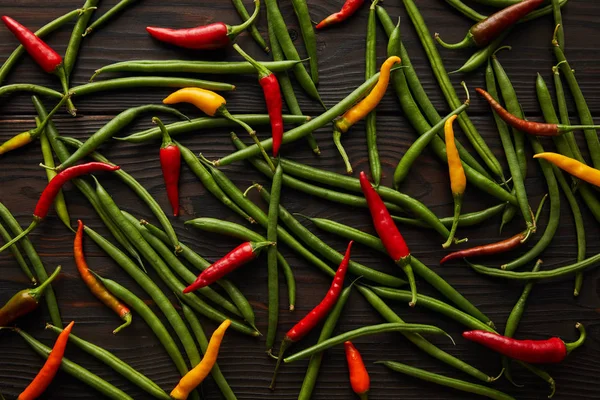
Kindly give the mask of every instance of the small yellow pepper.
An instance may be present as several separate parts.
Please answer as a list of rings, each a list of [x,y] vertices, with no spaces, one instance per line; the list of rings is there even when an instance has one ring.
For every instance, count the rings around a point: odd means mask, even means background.
[[[219,109],[226,104],[226,100],[220,95],[214,92],[200,88],[194,87],[189,87],[187,88],[183,88],[173,93],[163,100],[163,104],[175,104],[184,102],[192,104],[209,116],[214,116],[218,114],[220,110]]]
[[[29,143],[33,141],[35,137],[31,135],[31,131],[27,131],[16,135],[6,141],[0,145],[0,155],[16,149],[24,146]]]
[[[171,397],[176,400],[186,400],[191,392],[207,377],[216,362],[220,346],[225,333],[231,322],[230,320],[225,320],[214,332],[209,342],[207,349],[201,362],[197,365],[182,378],[170,394]]]
[[[465,174],[458,150],[456,146],[453,128],[453,124],[458,115],[454,115],[447,119],[444,126],[446,150],[450,181],[454,202],[454,214],[452,226],[447,240],[443,245],[444,249],[448,247],[454,242],[454,237],[458,226],[458,222],[462,206],[463,198],[467,183]]]
[[[362,119],[377,107],[384,95],[389,84],[391,72],[391,68],[396,64],[400,63],[401,59],[395,55],[387,59],[382,65],[380,71],[380,75],[376,84],[367,96],[347,111],[335,121],[334,126],[333,139],[336,146],[345,163],[348,174],[351,174],[353,171],[346,153],[341,143],[341,134],[347,132],[351,126]]]
[[[576,177],[593,185],[600,187],[600,170],[593,168],[574,159],[555,153],[549,152],[545,152],[534,155],[534,158],[541,158],[551,163]]]

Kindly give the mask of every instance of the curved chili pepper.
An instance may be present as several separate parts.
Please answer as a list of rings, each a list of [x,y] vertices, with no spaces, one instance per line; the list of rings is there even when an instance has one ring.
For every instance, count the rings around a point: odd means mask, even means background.
[[[230,320],[224,320],[221,324],[214,332],[209,342],[201,362],[197,365],[183,377],[181,379],[176,387],[171,391],[170,396],[176,400],[186,400],[191,392],[208,376],[216,362],[221,344],[225,333],[231,322]]]
[[[508,357],[529,363],[557,363],[562,361],[575,349],[579,347],[585,342],[586,336],[586,330],[582,324],[578,323],[574,326],[580,331],[580,336],[578,340],[570,343],[566,343],[559,338],[555,337],[545,340],[518,340],[504,336],[491,332],[480,330],[469,331],[463,332],[463,337],[468,340],[478,343]]]
[[[380,69],[380,74],[377,82],[373,88],[367,96],[347,111],[335,121],[334,126],[333,139],[336,146],[346,165],[348,174],[352,174],[352,168],[349,162],[348,157],[341,143],[341,134],[347,132],[351,126],[362,119],[368,114],[375,109],[383,97],[387,89],[390,80],[391,68],[396,64],[400,63],[401,59],[395,55],[387,59],[382,65]]]
[[[454,115],[445,122],[444,127],[447,159],[449,170],[450,181],[454,202],[454,215],[451,229],[447,241],[442,245],[444,249],[448,247],[454,242],[454,237],[457,229],[463,201],[463,197],[466,187],[466,176],[455,141],[453,127],[453,123],[458,115]],[[463,242],[467,239],[463,239],[457,242]]]
[[[539,153],[534,155],[534,158],[540,158],[549,162],[578,178],[596,186],[600,187],[600,170],[591,167],[574,159],[565,156],[560,154],[549,152]]]
[[[272,133],[273,145],[272,149],[273,157],[277,157],[282,142],[283,134],[282,101],[280,85],[276,75],[264,66],[260,64],[247,54],[235,43],[233,46],[239,54],[243,56],[246,60],[254,66],[259,76],[259,82],[263,90],[271,125]]]
[[[329,312],[334,306],[342,291],[344,279],[347,271],[350,260],[350,255],[353,241],[350,241],[344,256],[333,278],[332,283],[327,293],[320,303],[314,307],[311,311],[292,327],[286,334],[281,344],[276,365],[271,383],[269,389],[274,390],[277,373],[285,352],[290,345],[300,340],[305,336],[322,320],[326,317]]]
[[[455,44],[450,44],[446,43],[440,38],[438,33],[435,33],[435,38],[438,43],[444,47],[450,49],[460,49],[474,46],[479,47],[485,46],[525,16],[540,6],[544,0],[524,0],[505,8],[493,14],[472,26],[463,40]]]
[[[69,335],[75,322],[73,320],[61,333],[58,337],[53,348],[44,365],[32,382],[28,386],[18,397],[18,400],[35,400],[43,393],[53,380],[61,365]]]
[[[231,251],[222,258],[207,268],[197,277],[195,281],[183,290],[183,293],[188,293],[209,285],[215,282],[253,259],[257,258],[263,248],[273,245],[274,242],[246,242],[240,245]]]
[[[541,136],[557,136],[577,130],[594,129],[600,129],[600,126],[592,125],[569,125],[545,123],[526,121],[511,114],[504,108],[487,92],[483,89],[476,87],[476,91],[489,103],[491,107],[498,115],[501,119],[514,128],[518,130],[532,135]]]
[[[33,214],[33,220],[29,226],[22,232],[10,241],[0,248],[0,253],[30,233],[47,215],[52,204],[64,184],[77,177],[99,171],[114,171],[120,169],[119,166],[98,162],[91,162],[79,165],[68,168],[62,171],[53,178],[48,184],[40,196]]]
[[[370,388],[370,378],[363,361],[361,355],[350,340],[344,343],[346,358],[349,370],[350,381],[353,391],[358,395],[361,400],[367,400],[367,394]]]
[[[384,246],[388,254],[394,261],[405,273],[408,279],[412,294],[412,299],[409,304],[411,307],[415,305],[417,300],[416,296],[417,294],[416,284],[411,265],[411,253],[403,237],[399,231],[388,210],[380,196],[375,190],[367,178],[365,173],[361,170],[360,177],[360,185],[368,205],[376,231]]]
[[[173,210],[173,216],[179,216],[179,187],[178,189],[181,166],[181,152],[178,146],[171,138],[165,126],[159,118],[153,116],[152,121],[159,126],[162,134],[162,143],[159,154],[160,162],[168,198]]]
[[[108,291],[101,282],[99,282],[90,270],[84,256],[83,245],[83,239],[84,225],[81,220],[78,220],[78,228],[74,242],[74,256],[76,265],[80,275],[85,284],[96,297],[109,308],[113,310],[125,323],[112,331],[114,335],[132,323],[132,316],[130,310]]]
[[[46,289],[61,271],[61,267],[59,265],[52,275],[39,286],[33,289],[25,289],[15,294],[0,310],[0,326],[7,326],[18,318],[31,312],[36,309],[43,294]]]
[[[231,26],[221,22],[214,23],[207,25],[183,29],[175,29],[155,27],[150,26],[146,28],[147,32],[154,38],[160,41],[184,48],[200,50],[210,50],[222,48],[229,44],[242,32],[254,23],[260,9],[260,0],[255,0],[255,10],[252,16],[242,24],[235,26]]]
[[[364,2],[364,0],[346,0],[339,12],[330,15],[324,19],[318,24],[316,25],[316,29],[321,29],[328,26],[339,23],[344,21],[354,14],[362,5]]]
[[[440,264],[443,264],[448,261],[456,259],[471,257],[476,257],[492,255],[503,253],[511,250],[521,245],[527,238],[528,230],[526,230],[511,237],[498,242],[474,247],[450,253],[441,259]]]

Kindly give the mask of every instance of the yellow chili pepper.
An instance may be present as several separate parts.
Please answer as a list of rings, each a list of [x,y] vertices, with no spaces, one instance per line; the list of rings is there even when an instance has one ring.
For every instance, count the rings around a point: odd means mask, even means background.
[[[391,69],[394,65],[400,63],[401,59],[395,55],[387,59],[381,66],[379,79],[376,84],[368,95],[350,109],[345,112],[342,116],[335,121],[334,126],[333,140],[345,163],[349,175],[353,172],[352,168],[345,150],[341,144],[341,134],[347,132],[351,126],[362,119],[368,114],[375,109],[383,97],[389,84]]]
[[[184,376],[170,394],[171,397],[176,400],[186,400],[192,390],[194,390],[208,375],[216,362],[220,346],[225,333],[231,322],[230,320],[225,320],[214,332],[209,342],[207,349],[201,362]]]
[[[0,145],[0,155],[16,149],[24,146],[29,143],[33,141],[35,137],[31,135],[31,131],[27,131],[16,135],[6,141]]]
[[[453,128],[453,123],[456,119],[458,115],[453,115],[446,121],[444,126],[446,150],[450,181],[454,202],[454,215],[451,230],[447,240],[443,245],[443,249],[448,247],[455,241],[454,237],[458,226],[458,222],[462,206],[463,198],[467,183],[465,174],[456,145]]]
[[[574,159],[555,153],[549,152],[545,152],[534,155],[534,158],[541,158],[553,164],[574,176],[593,185],[600,187],[600,170],[588,166]]]

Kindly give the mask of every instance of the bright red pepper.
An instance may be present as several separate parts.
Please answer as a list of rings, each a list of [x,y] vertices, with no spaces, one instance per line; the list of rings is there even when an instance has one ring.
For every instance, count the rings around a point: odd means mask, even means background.
[[[40,196],[33,214],[33,221],[26,229],[10,241],[0,248],[0,253],[17,242],[33,230],[47,215],[52,204],[64,184],[71,180],[83,175],[101,171],[114,171],[120,169],[119,166],[98,162],[91,162],[74,166],[66,169],[57,174],[48,184]]]
[[[291,344],[300,340],[310,332],[320,321],[324,319],[332,308],[333,308],[339,297],[343,288],[344,279],[348,268],[353,241],[350,241],[343,259],[338,268],[335,274],[331,285],[327,293],[320,303],[316,306],[303,318],[290,329],[286,334],[281,344],[275,369],[270,388],[273,391],[277,374],[284,353]]]
[[[249,62],[254,66],[259,76],[259,82],[263,90],[271,125],[273,145],[272,147],[273,157],[277,157],[282,142],[283,134],[282,101],[280,86],[276,75],[264,66],[260,64],[246,53],[235,43],[234,48]]]
[[[345,351],[349,372],[350,381],[353,391],[359,396],[361,400],[367,400],[367,394],[370,388],[370,378],[360,353],[350,341],[346,341],[344,344]]]
[[[62,66],[62,57],[41,39],[28,29],[15,20],[8,16],[2,16],[2,21],[15,36],[29,54],[35,61],[39,65],[48,73],[55,73],[58,68]]]
[[[410,265],[411,259],[411,253],[403,237],[397,227],[383,201],[371,184],[363,170],[360,173],[360,181],[361,187],[369,208],[374,226],[378,235],[382,242],[388,254],[404,271],[408,279],[413,297],[409,304],[413,307],[416,303],[416,297],[417,291],[413,271]]]
[[[174,216],[179,216],[179,181],[181,166],[181,152],[178,146],[171,138],[166,128],[160,119],[155,117],[151,120],[160,127],[162,134],[162,143],[159,154],[161,167],[169,201],[172,207]]]
[[[563,361],[569,353],[583,344],[586,338],[586,331],[582,324],[577,323],[576,327],[580,332],[580,336],[577,341],[570,343],[565,343],[560,339],[555,337],[545,340],[518,340],[487,331],[477,330],[464,332],[463,337],[468,340],[481,344],[501,354],[511,358],[529,363],[557,363]]]
[[[146,29],[151,36],[160,41],[184,48],[200,50],[211,50],[225,47],[231,43],[240,33],[253,24],[258,14],[260,7],[260,0],[255,0],[255,10],[252,16],[241,25],[233,26],[228,25],[222,22],[213,23],[208,25],[184,29],[175,29],[155,27],[148,26]]]
[[[354,14],[362,5],[364,2],[364,0],[346,0],[346,1],[339,12],[330,15],[324,19],[318,24],[316,25],[316,29],[321,29],[330,25],[336,24],[344,21]]]
[[[273,242],[245,242],[234,249],[222,258],[211,265],[200,274],[195,281],[183,290],[183,293],[188,293],[211,284],[222,278],[233,271],[256,258],[264,247],[273,245]]]

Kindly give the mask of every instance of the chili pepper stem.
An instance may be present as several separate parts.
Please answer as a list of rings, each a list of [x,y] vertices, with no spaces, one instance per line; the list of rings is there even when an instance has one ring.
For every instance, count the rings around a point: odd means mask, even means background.
[[[131,324],[132,320],[132,316],[130,312],[129,312],[121,316],[121,317],[125,322],[120,326],[115,329],[114,329],[112,333],[115,334],[119,333],[120,331]]]
[[[454,216],[452,226],[447,241],[441,246],[445,249],[448,248],[451,244],[456,243],[456,244],[461,243],[467,242],[469,238],[459,239],[455,239],[455,234],[457,229],[462,206],[463,198],[462,194],[458,194],[454,196]]]
[[[579,330],[580,334],[580,336],[577,341],[569,343],[565,343],[567,354],[569,354],[574,350],[579,347],[585,342],[587,335],[585,328],[580,322],[576,323],[575,328]]]
[[[281,343],[277,359],[277,361],[271,382],[269,388],[272,392],[275,388],[275,385],[278,372],[279,369],[285,352],[293,342],[287,337],[285,337],[283,341]]]
[[[45,290],[59,274],[61,270],[61,265],[57,266],[54,272],[39,286],[29,291],[29,294],[35,298],[37,298],[41,297]]]
[[[406,274],[412,296],[411,300],[409,303],[409,307],[414,307],[417,302],[417,290],[416,283],[414,275],[413,270],[410,264],[411,260],[411,256],[409,255],[399,259],[396,263],[404,272]]]
[[[241,48],[237,43],[233,44],[233,48],[248,62],[255,68],[258,74],[260,79],[264,78],[272,74],[272,72],[264,66],[259,63],[255,60],[243,50]]]
[[[41,222],[41,218],[34,216],[34,218],[30,225],[23,231],[18,235],[1,247],[0,248],[0,253],[19,241],[24,237],[34,230],[37,225]]]
[[[447,49],[462,49],[470,47],[474,46],[473,35],[470,33],[467,34],[464,39],[457,43],[451,44],[444,42],[441,38],[439,34],[440,33],[436,33],[435,32],[434,37],[438,44]]]
[[[252,15],[243,23],[239,25],[233,26],[229,29],[228,35],[230,38],[234,38],[254,23],[259,13],[260,9],[260,0],[254,0],[255,9]]]
[[[342,133],[339,129],[334,129],[333,134],[333,139],[334,143],[344,162],[346,167],[347,174],[350,175],[353,173],[353,169],[349,161],[348,155],[347,154],[342,144],[341,143],[341,139]]]
[[[255,183],[250,186],[243,192],[243,196],[246,197],[251,190],[256,188],[258,191],[262,190],[263,186],[262,185],[258,183]]]

